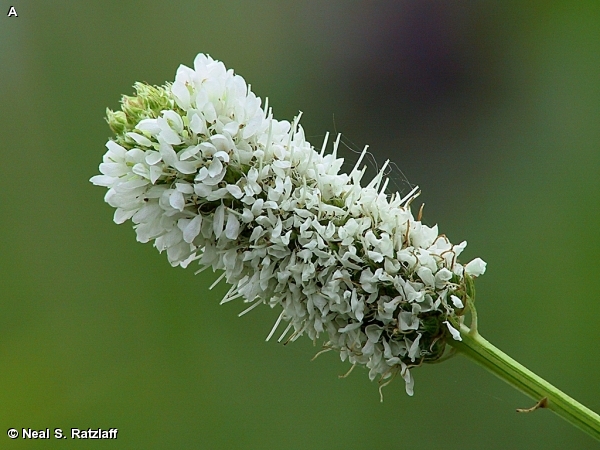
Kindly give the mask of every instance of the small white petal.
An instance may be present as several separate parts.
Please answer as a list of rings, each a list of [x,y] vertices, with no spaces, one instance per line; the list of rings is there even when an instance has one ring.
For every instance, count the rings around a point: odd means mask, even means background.
[[[182,143],[182,142],[179,136],[176,132],[169,128],[170,129],[162,129],[158,137],[163,139],[167,144],[174,145],[178,145]]]
[[[161,208],[155,203],[146,203],[140,210],[136,212],[132,218],[132,221],[137,224],[151,221],[158,217],[162,212]]]
[[[435,286],[435,279],[432,272],[430,268],[426,267],[420,267],[417,271],[418,275],[425,284],[431,287]]]
[[[143,119],[136,125],[136,129],[149,132],[152,135],[156,135],[161,131],[160,127],[157,123],[157,119]]]
[[[134,173],[147,179],[151,178],[150,177],[149,167],[142,163],[138,163],[133,166],[132,171]]]
[[[228,184],[226,187],[227,190],[234,198],[239,199],[243,196],[243,191],[238,187],[240,186]]]
[[[451,299],[453,304],[455,307],[460,309],[464,308],[464,305],[461,299],[458,297],[454,295],[451,295]]]
[[[190,161],[176,161],[173,165],[178,171],[184,174],[191,174],[196,173],[197,167],[197,166],[196,162]]]
[[[185,160],[195,155],[200,151],[200,146],[198,145],[194,145],[196,146],[191,146],[189,147],[179,154],[179,159],[181,160]]]
[[[477,277],[485,273],[487,263],[480,258],[476,258],[470,262],[465,266],[465,270],[467,274],[473,277]]]
[[[206,142],[204,142],[200,144],[199,145],[202,152],[202,156],[205,158],[212,158],[212,157],[217,151],[217,150],[213,144]]]
[[[114,215],[114,221],[116,224],[120,224],[131,218],[137,211],[136,209],[132,210],[124,210],[120,208],[116,208]]]
[[[107,149],[108,149],[110,154],[119,158],[124,158],[126,154],[126,149],[121,146],[115,142],[111,140],[108,140],[106,144]]]
[[[191,194],[195,191],[194,190],[193,186],[187,183],[176,183],[176,187],[177,191],[178,191],[185,194]]]
[[[200,197],[205,198],[212,192],[212,187],[202,183],[198,183],[194,185],[194,193]]]
[[[414,330],[418,329],[420,322],[418,317],[410,312],[406,311],[401,311],[398,317],[400,323],[400,327],[401,331]]]
[[[258,239],[264,234],[264,229],[260,226],[258,226],[254,228],[249,239],[249,242],[254,243]]]
[[[210,177],[215,177],[219,174],[220,174],[223,168],[223,166],[220,159],[216,158],[214,158],[208,169],[208,173]]]
[[[451,325],[449,321],[444,321],[448,328],[450,333],[455,340],[462,341],[462,338],[459,331]]]
[[[220,237],[223,231],[225,211],[225,207],[222,203],[215,211],[213,221],[213,231],[216,238]]]
[[[240,224],[235,214],[229,212],[227,222],[225,230],[225,234],[227,238],[233,240],[237,239],[239,232]]]
[[[152,143],[149,139],[144,136],[134,132],[128,132],[126,135],[131,138],[138,144],[147,147],[152,147]]]
[[[146,163],[150,165],[154,165],[161,161],[162,160],[162,156],[160,152],[155,151],[151,151],[149,152],[148,152],[145,158]]]
[[[189,126],[193,133],[197,135],[204,134],[207,132],[205,122],[201,120],[198,114],[193,114],[191,121],[190,119],[190,124]]]
[[[100,171],[105,175],[115,177],[119,177],[124,175],[128,173],[129,171],[128,167],[122,163],[101,163],[99,167]]]
[[[245,223],[250,223],[253,219],[254,221],[254,216],[250,210],[248,208],[244,208],[242,215],[242,221]]]
[[[344,327],[340,328],[338,331],[339,333],[343,333],[348,332],[359,328],[363,325],[362,324],[361,322],[355,322],[349,324]]]
[[[188,224],[183,231],[183,237],[184,241],[188,243],[192,243],[195,238],[197,237],[200,232],[202,221],[202,215],[197,215]]]
[[[367,253],[368,256],[371,260],[375,262],[379,262],[383,261],[383,256],[381,253],[369,250]]]
[[[176,99],[177,103],[181,108],[185,110],[190,107],[190,93],[187,87],[183,81],[176,81],[171,87],[171,91]]]
[[[185,206],[185,201],[184,197],[182,193],[178,191],[174,191],[170,196],[169,198],[169,202],[172,207],[179,210],[179,211],[183,211],[183,210]]]
[[[217,118],[217,114],[213,104],[211,103],[207,103],[207,104],[203,106],[202,110],[204,117],[207,122],[211,123],[215,122]]]
[[[105,175],[97,175],[90,178],[90,182],[91,182],[95,185],[107,187],[111,187],[113,184],[115,179],[113,177]]]
[[[172,167],[175,167],[175,164],[179,161],[175,152],[172,147],[169,143],[165,141],[161,141],[159,150],[163,160],[166,164]]]
[[[239,124],[236,122],[231,122],[229,123],[223,127],[223,131],[226,132],[233,137],[234,136],[236,135],[240,128]]]
[[[417,357],[420,356],[420,351],[419,342],[422,336],[423,335],[419,333],[417,338],[414,340],[409,349],[408,353],[408,357],[414,362]]]
[[[161,167],[154,165],[153,164],[150,168],[150,179],[152,184],[155,184],[157,180],[158,180],[163,173]]]
[[[226,163],[230,162],[229,161],[229,155],[227,152],[223,151],[218,151],[214,154],[213,158],[218,158],[222,161]]]
[[[183,129],[183,121],[180,115],[174,111],[170,110],[163,111],[163,116],[167,121],[168,125],[175,131],[178,133],[181,133]]]
[[[441,269],[435,274],[435,285],[437,289],[440,289],[444,287],[447,281],[449,281],[452,277],[452,272],[446,268],[445,267]]]
[[[408,368],[404,363],[401,363],[402,370],[401,373],[402,376],[405,381],[405,387],[406,391],[409,396],[413,396],[414,392],[414,381]]]

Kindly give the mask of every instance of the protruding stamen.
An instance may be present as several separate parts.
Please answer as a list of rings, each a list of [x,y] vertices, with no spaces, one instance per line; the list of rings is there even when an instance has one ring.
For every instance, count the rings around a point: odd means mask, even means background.
[[[227,296],[222,299],[220,303],[220,305],[222,305],[229,302],[237,299],[244,296],[243,295],[242,293],[238,293],[229,297]]]
[[[262,303],[262,300],[260,299],[259,298],[256,302],[246,309],[238,314],[238,317],[240,317],[244,315],[252,310],[260,304]]]
[[[334,159],[338,158],[337,157],[337,151],[341,137],[341,133],[339,133],[337,137],[335,142],[334,142],[332,154]]]
[[[359,166],[367,152],[367,150],[369,147],[370,146],[366,145],[360,155],[354,167],[350,173],[351,175],[356,171],[358,170]]]
[[[211,290],[225,277],[226,273],[227,272],[223,272],[211,285],[209,288],[209,290]]]
[[[324,353],[326,353],[332,350],[331,348],[325,348],[317,353],[311,360],[312,361],[314,361],[319,356]]]
[[[417,186],[415,186],[407,195],[400,200],[400,205],[404,205],[410,201],[418,196],[418,193],[417,195],[413,195],[418,191],[419,187]]]
[[[291,329],[292,325],[291,321],[285,329],[281,336],[279,337],[278,342],[281,342],[287,334],[290,329]]]
[[[320,155],[322,157],[323,157],[326,147],[329,137],[329,132],[326,132],[324,140],[321,148]]]
[[[342,379],[347,377],[351,374],[354,369],[356,365],[356,363],[354,363],[346,373],[342,375],[338,376],[338,378]]]
[[[380,195],[381,194],[385,193],[385,191],[389,182],[389,178],[386,178],[380,191]]]
[[[212,266],[205,266],[200,269],[194,272],[195,275],[197,275],[201,273],[210,267]]]
[[[282,310],[282,312],[277,319],[272,329],[268,335],[266,339],[266,341],[269,341],[273,335],[280,323],[282,319],[284,313]]]
[[[423,203],[420,208],[417,217],[417,221],[421,221],[423,215],[423,211],[425,204]],[[437,241],[437,238],[436,239]]]

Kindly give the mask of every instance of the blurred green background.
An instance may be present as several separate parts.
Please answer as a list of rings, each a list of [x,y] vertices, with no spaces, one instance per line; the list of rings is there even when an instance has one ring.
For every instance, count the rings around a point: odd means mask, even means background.
[[[479,256],[488,261],[488,272],[477,282],[480,329],[485,338],[595,411],[600,411],[600,374],[598,270],[600,266],[600,6],[598,2],[287,1],[171,2],[69,1],[33,2],[0,0],[0,110],[1,134],[0,221],[0,448],[253,449],[592,449],[598,444],[548,411],[519,415],[514,410],[534,403],[463,357],[415,370],[415,397],[408,397],[400,380],[387,387],[383,405],[365,370],[357,370],[347,379],[338,379],[349,367],[331,352],[309,362],[319,347],[304,339],[286,347],[264,340],[279,312],[264,307],[238,319],[242,303],[217,304],[226,287],[206,291],[215,275],[173,268],[149,245],[136,244],[132,227],[112,223],[112,209],[103,202],[104,190],[87,182],[97,172],[109,131],[103,119],[105,107],[117,108],[121,94],[130,94],[135,80],[159,84],[172,79],[179,64],[191,65],[197,52],[208,53],[245,77],[259,97],[268,97],[277,118],[290,119],[301,109],[307,137],[318,147],[326,130],[343,132],[348,165],[357,158],[354,152],[367,143],[379,164],[390,157],[399,167],[390,175],[397,189],[406,189],[406,179],[422,188],[426,223],[438,225],[455,242],[469,240],[463,261]],[[119,428],[117,441],[11,441],[4,431],[10,428]],[[19,18],[5,17],[10,5],[15,5]]]

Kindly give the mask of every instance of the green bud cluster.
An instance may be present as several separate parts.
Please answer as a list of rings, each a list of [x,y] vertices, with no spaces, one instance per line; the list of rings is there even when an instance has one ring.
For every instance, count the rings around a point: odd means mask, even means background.
[[[174,102],[170,93],[170,85],[160,86],[154,86],[141,82],[137,82],[133,85],[137,95],[131,96],[122,96],[121,105],[121,111],[113,111],[107,108],[106,115],[106,119],[115,136],[114,140],[121,145],[127,148],[131,148],[136,142],[127,136],[127,133],[132,131],[141,120],[150,118],[153,119],[159,117],[161,111],[168,109],[174,109]]]

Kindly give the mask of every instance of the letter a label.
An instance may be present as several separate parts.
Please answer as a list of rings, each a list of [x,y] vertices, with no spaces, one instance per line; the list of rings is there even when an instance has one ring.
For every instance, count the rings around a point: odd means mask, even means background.
[[[10,8],[7,15],[9,17],[18,17],[18,15],[14,6],[10,6]]]

